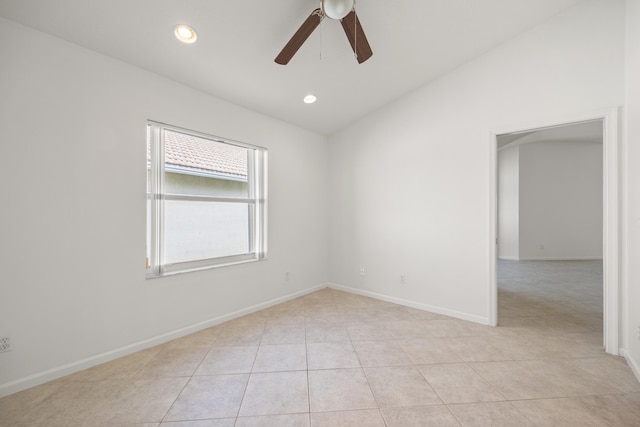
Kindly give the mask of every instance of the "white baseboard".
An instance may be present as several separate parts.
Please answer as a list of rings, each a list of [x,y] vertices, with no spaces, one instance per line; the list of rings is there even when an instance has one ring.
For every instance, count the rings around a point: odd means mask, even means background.
[[[365,296],[384,301],[390,302],[401,305],[451,317],[476,323],[484,325],[490,325],[489,319],[481,316],[478,316],[432,305],[424,304],[404,299],[359,289],[332,283],[328,283],[327,286],[334,289]]]
[[[620,354],[626,359],[627,363],[631,369],[635,376],[638,381],[640,382],[640,364],[627,354],[626,355],[626,351],[621,351]]]
[[[140,351],[199,331],[270,307],[305,295],[327,287],[329,285],[323,284],[258,304],[220,316],[182,328],[144,340],[93,356],[41,372],[0,385],[0,398],[83,370]]]
[[[505,256],[498,256],[498,259],[514,261],[519,261],[520,259],[519,257]]]
[[[524,261],[577,261],[598,260],[602,260],[602,257],[590,256],[584,256],[582,257],[521,257],[517,260]]]

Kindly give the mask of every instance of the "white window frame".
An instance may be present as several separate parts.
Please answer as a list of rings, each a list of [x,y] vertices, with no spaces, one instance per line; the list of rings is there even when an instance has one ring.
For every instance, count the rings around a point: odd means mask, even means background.
[[[263,148],[162,123],[148,120],[147,127],[150,143],[150,189],[147,193],[147,200],[151,200],[150,209],[150,228],[147,224],[147,239],[149,243],[147,265],[147,279],[186,272],[263,260],[267,258],[267,229],[266,225],[267,205],[266,191],[267,187],[267,150]],[[250,207],[249,218],[249,252],[244,254],[173,263],[164,263],[164,201],[195,201],[209,203],[237,203],[246,204]],[[165,161],[163,129],[238,147],[248,149],[247,176],[248,194],[246,198],[175,194],[165,192],[164,185]]]

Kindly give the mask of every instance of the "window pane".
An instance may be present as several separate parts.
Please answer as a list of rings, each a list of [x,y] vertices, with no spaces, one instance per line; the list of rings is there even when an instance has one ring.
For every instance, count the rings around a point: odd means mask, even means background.
[[[266,244],[264,231],[266,151],[260,147],[246,146],[214,136],[205,135],[149,121],[147,128],[147,253],[149,258],[148,277],[160,276],[177,272],[262,259],[266,257]],[[239,203],[229,203],[235,199]],[[183,197],[170,197],[177,194]]]
[[[151,257],[152,237],[151,226],[152,222],[151,201],[152,182],[151,177],[151,127],[147,125],[146,146],[146,199],[146,222],[147,226],[146,229],[146,267],[149,269]]]
[[[248,198],[248,164],[249,150],[244,148],[165,129],[163,133],[165,156],[164,192],[177,194]]]
[[[206,259],[220,257],[250,253],[250,229],[249,213],[251,205],[244,203],[232,203],[181,201],[167,201],[165,203],[165,263],[169,264],[180,262]]]
[[[146,230],[147,234],[146,243],[146,258],[147,266],[148,268],[151,256],[151,234],[152,236],[151,230],[152,218],[150,194],[147,194],[146,209],[146,214],[147,225]]]
[[[151,192],[152,185],[151,178],[151,129],[148,125],[147,130],[147,153],[146,157],[147,175],[147,193]]]

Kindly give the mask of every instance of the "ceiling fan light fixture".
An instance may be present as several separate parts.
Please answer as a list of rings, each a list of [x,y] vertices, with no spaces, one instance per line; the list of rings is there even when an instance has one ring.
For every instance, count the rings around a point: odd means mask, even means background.
[[[354,7],[354,0],[322,0],[322,10],[326,16],[332,19],[340,20],[350,13]]]
[[[178,24],[174,29],[174,34],[177,39],[182,42],[187,44],[194,43],[197,39],[197,34],[193,28],[185,24]]]
[[[316,102],[317,98],[314,94],[308,94],[303,98],[303,102],[306,104],[311,104],[315,102]]]

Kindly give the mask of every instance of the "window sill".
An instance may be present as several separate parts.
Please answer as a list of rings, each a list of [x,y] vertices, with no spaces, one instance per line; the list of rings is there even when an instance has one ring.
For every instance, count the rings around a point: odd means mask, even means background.
[[[146,280],[155,279],[167,277],[200,271],[220,268],[252,263],[266,261],[269,259],[265,257],[263,258],[246,260],[236,261],[225,263],[190,268],[179,270],[167,272],[160,274],[154,274],[146,273]]]

